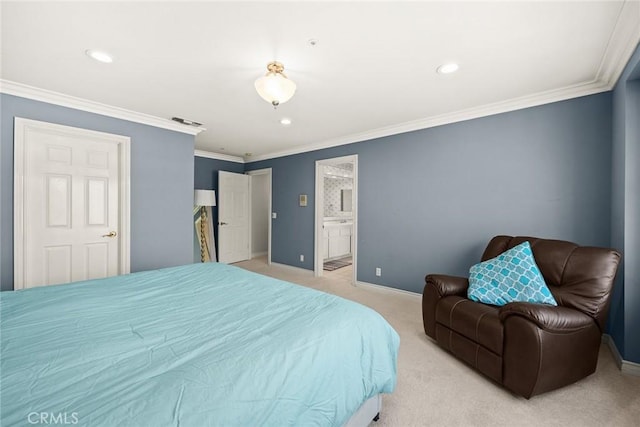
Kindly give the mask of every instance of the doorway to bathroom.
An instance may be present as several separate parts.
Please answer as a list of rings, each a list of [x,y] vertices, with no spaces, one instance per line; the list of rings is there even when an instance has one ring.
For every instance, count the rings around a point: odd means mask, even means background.
[[[326,275],[347,281],[355,286],[357,274],[357,194],[358,190],[357,155],[353,155],[316,161],[315,216],[315,251],[314,273],[316,277]]]
[[[249,243],[251,259],[263,262],[271,266],[271,245],[272,221],[271,217],[272,195],[272,168],[266,168],[247,172],[250,178],[249,185],[249,195],[250,239]]]

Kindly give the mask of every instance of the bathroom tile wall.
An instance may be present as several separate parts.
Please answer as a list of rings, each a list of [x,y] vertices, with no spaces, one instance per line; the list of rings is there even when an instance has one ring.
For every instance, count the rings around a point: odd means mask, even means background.
[[[353,178],[330,178],[325,176],[324,181],[324,189],[325,193],[324,202],[324,217],[351,217],[353,212],[345,212],[341,211],[341,190],[346,189],[353,189]],[[346,171],[342,170],[338,173],[343,173]],[[334,170],[338,168],[330,168]]]

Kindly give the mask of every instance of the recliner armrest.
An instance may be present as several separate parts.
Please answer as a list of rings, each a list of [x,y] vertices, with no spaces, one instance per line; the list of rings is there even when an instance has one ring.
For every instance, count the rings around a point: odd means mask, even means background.
[[[595,321],[588,315],[575,309],[559,306],[553,306],[545,304],[541,304],[522,302],[514,302],[502,306],[499,310],[499,318],[503,322],[510,316],[521,316],[536,324],[539,328],[550,331],[557,332],[570,332],[593,326]]]
[[[465,297],[467,296],[467,291],[469,284],[467,278],[446,275],[432,274],[426,276],[425,280],[427,284],[432,284],[440,295],[440,297],[455,295]]]
[[[423,293],[422,302],[423,321],[425,333],[436,340],[436,312],[439,301],[444,297],[453,296],[467,297],[468,279],[461,277],[433,274],[425,277],[425,285]]]

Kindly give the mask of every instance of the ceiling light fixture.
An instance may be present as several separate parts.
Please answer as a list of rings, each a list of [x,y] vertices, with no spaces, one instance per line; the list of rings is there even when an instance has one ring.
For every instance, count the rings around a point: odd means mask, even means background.
[[[440,74],[448,74],[456,72],[459,68],[459,65],[455,63],[448,63],[442,65],[437,68],[437,72]]]
[[[283,126],[287,126],[291,124],[292,123],[291,119],[287,118],[282,118],[280,121],[280,122]]]
[[[105,63],[112,63],[113,59],[112,55],[109,54],[103,51],[102,51],[90,49],[85,51],[86,55],[97,61]]]
[[[258,93],[263,99],[272,104],[275,108],[279,105],[286,102],[292,98],[296,90],[296,84],[287,78],[283,73],[284,67],[281,63],[275,61],[268,63],[267,68],[268,71],[265,76],[258,78],[255,82],[255,87]]]

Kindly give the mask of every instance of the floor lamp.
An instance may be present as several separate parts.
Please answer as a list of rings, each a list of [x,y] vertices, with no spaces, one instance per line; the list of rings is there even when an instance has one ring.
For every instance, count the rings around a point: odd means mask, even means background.
[[[210,230],[210,234],[205,231],[210,228],[204,225],[208,225],[207,208],[208,207],[216,206],[215,190],[195,190],[194,195],[194,205],[195,205],[200,207],[200,244],[201,262],[207,262],[207,251],[210,260],[216,261],[214,229]]]

